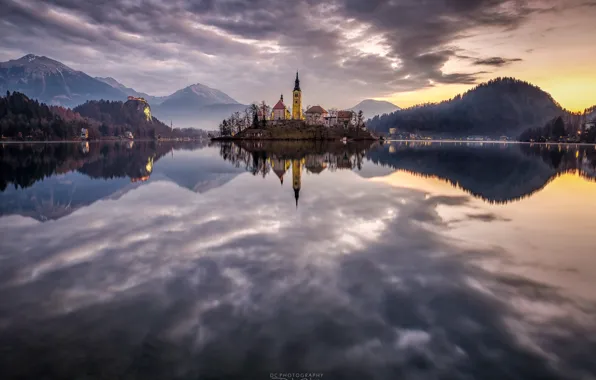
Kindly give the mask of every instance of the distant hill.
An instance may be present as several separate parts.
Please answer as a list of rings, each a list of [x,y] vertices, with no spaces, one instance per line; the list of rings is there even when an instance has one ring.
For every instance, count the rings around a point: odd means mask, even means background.
[[[216,89],[211,88],[201,84],[194,84],[176,92],[168,97],[160,104],[152,109],[154,114],[161,119],[166,121],[171,120],[175,126],[186,127],[196,127],[208,129],[214,129],[218,126],[220,122],[234,112],[239,111],[243,111],[247,106],[239,103],[228,95]]]
[[[482,84],[469,91],[450,100],[439,103],[426,104],[409,108],[384,116],[373,118],[367,126],[386,133],[390,128],[396,128],[403,132],[417,132],[423,134],[450,136],[481,135],[497,137],[501,135],[517,136],[527,128],[541,126],[549,120],[566,112],[550,95],[534,85],[512,78],[498,78]]]
[[[101,99],[112,100],[124,100],[125,96],[121,91],[80,71],[75,70],[59,62],[44,56],[30,54],[18,59],[0,63],[0,93],[4,93],[9,90],[21,92],[29,97],[34,98],[51,105],[61,105],[71,107],[89,100],[97,100]]]
[[[387,101],[381,101],[370,99],[365,99],[355,106],[349,109],[357,112],[362,110],[365,118],[366,119],[372,118],[378,115],[382,115],[391,113],[400,110],[400,108],[394,104]]]
[[[180,90],[167,97],[162,104],[163,106],[171,108],[201,107],[216,104],[239,104],[238,102],[223,92],[198,83],[197,83]]]
[[[141,97],[145,99],[152,105],[156,105],[162,103],[167,97],[152,96],[148,94],[134,90],[133,88],[127,87],[115,79],[111,77],[96,77],[94,78],[105,83],[116,89],[120,90],[122,92],[127,96]]]
[[[87,118],[95,120],[101,123],[100,130],[101,135],[111,135],[115,136],[122,135],[127,131],[131,131],[135,137],[142,138],[154,138],[158,135],[169,136],[171,132],[171,128],[151,115],[151,108],[149,104],[140,100],[129,100],[125,102],[115,101],[111,102],[102,100],[100,101],[89,101],[81,105],[74,108],[74,111]]]

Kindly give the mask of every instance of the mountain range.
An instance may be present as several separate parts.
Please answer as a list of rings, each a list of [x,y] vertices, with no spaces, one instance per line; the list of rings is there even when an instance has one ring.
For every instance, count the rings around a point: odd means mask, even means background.
[[[80,71],[75,70],[59,62],[46,57],[41,57],[30,54],[18,59],[0,63],[0,89],[3,94],[7,91],[17,91],[50,105],[63,105],[71,107],[81,104],[88,100],[123,100],[124,94],[119,90]]]
[[[17,91],[49,105],[59,105],[72,108],[91,100],[125,101],[128,96],[143,97],[150,104],[153,115],[165,122],[171,122],[177,127],[196,127],[208,129],[214,129],[220,121],[236,111],[243,111],[247,106],[240,103],[221,91],[198,83],[191,85],[168,96],[153,96],[133,89],[110,77],[92,77],[81,71],[77,71],[57,61],[47,57],[30,54],[18,59],[0,63],[0,92]]]
[[[477,135],[496,137],[503,135],[518,137],[525,129],[543,127],[546,122],[559,116],[570,117],[571,113],[562,108],[551,96],[537,86],[512,78],[498,78],[479,85],[465,93],[443,102],[419,105],[402,110],[390,102],[366,99],[350,109],[357,112],[362,109],[369,128],[381,132],[388,132],[390,128],[396,128],[401,132],[447,137]],[[0,92],[17,91],[49,105],[60,105],[72,108],[89,100],[125,101],[128,96],[144,97],[149,104],[153,115],[167,124],[173,123],[175,127],[190,127],[214,130],[221,121],[235,112],[243,112],[247,107],[221,91],[198,83],[179,90],[168,96],[153,96],[133,89],[110,77],[92,77],[47,57],[29,54],[18,59],[0,63]]]
[[[234,112],[243,112],[247,107],[223,92],[199,83],[191,85],[166,96],[154,96],[128,87],[112,77],[92,77],[84,72],[75,70],[62,63],[47,57],[29,54],[21,58],[0,63],[0,92],[17,91],[49,105],[57,105],[73,108],[89,100],[125,101],[128,96],[142,97],[150,104],[152,114],[167,123],[172,123],[177,127],[196,127],[206,129],[213,129],[224,119]],[[351,108],[356,112],[362,110],[366,118],[392,112],[400,108],[388,102],[368,99]]]
[[[387,101],[382,101],[370,99],[365,99],[359,103],[355,106],[349,109],[355,112],[363,111],[364,118],[367,119],[382,115],[387,114],[400,110],[400,108],[394,104]]]

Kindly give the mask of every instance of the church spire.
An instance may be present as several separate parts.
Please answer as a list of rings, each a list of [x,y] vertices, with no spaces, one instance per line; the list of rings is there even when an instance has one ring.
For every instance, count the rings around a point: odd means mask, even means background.
[[[300,88],[300,82],[299,78],[298,71],[297,71],[296,75],[294,91],[301,91]]]
[[[299,196],[300,189],[298,188],[299,189],[294,189],[296,204],[296,208],[298,208],[298,204]]]
[[[297,160],[295,159],[292,163],[292,168],[293,186],[296,203],[296,208],[298,208],[299,192],[300,194],[301,184],[301,174],[302,164],[301,160]]]

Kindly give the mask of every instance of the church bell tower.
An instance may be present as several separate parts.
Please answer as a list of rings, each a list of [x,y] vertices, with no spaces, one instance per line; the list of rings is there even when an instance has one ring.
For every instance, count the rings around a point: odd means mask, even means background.
[[[293,187],[296,204],[296,208],[298,208],[299,192],[300,194],[301,184],[301,174],[302,164],[301,160],[296,159],[292,161],[292,167]]]
[[[293,100],[292,115],[292,119],[297,120],[302,120],[302,108],[301,95],[300,82],[298,72],[296,74],[295,84],[293,92]]]

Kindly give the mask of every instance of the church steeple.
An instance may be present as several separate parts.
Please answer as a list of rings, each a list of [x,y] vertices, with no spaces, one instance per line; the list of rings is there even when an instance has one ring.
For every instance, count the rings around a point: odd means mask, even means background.
[[[295,86],[293,91],[292,114],[292,120],[303,120],[302,107],[302,102],[300,84],[299,76],[297,70],[295,82]]]
[[[295,86],[293,91],[301,91],[300,86],[300,82],[298,72],[297,70],[295,82]]]
[[[298,207],[299,193],[300,193],[301,185],[301,174],[302,164],[301,160],[296,159],[292,161],[292,171],[293,183],[293,187],[296,203],[296,208]]]
[[[295,197],[296,204],[296,208],[298,208],[298,204],[299,196],[300,189],[294,189]]]

